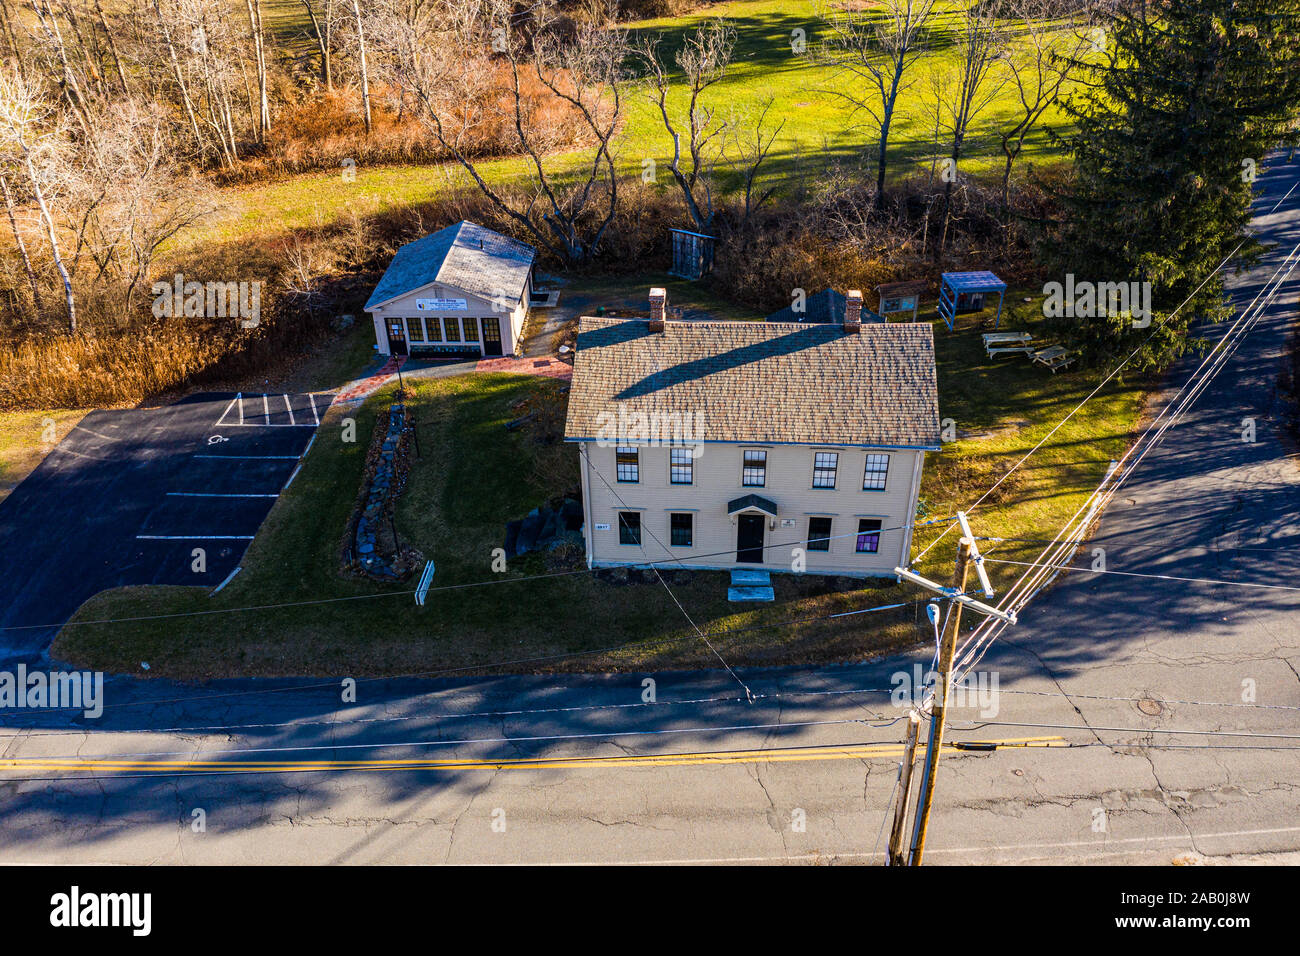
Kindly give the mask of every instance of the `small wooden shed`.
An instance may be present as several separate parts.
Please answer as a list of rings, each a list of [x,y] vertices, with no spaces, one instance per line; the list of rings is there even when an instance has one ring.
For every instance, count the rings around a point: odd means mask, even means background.
[[[671,229],[672,263],[670,274],[690,280],[698,280],[711,271],[714,259],[714,237],[681,229]]]

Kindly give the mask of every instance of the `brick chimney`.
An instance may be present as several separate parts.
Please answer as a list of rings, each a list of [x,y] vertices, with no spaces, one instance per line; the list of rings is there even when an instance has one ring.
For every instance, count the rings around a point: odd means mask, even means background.
[[[846,309],[844,321],[845,331],[859,332],[861,328],[861,314],[863,299],[862,292],[858,290],[849,290],[846,294]]]
[[[652,287],[649,292],[650,312],[649,331],[661,334],[665,329],[666,309],[666,289],[659,287]]]

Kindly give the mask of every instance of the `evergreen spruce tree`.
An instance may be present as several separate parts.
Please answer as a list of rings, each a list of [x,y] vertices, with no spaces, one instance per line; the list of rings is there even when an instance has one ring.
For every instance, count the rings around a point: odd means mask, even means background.
[[[1087,92],[1063,104],[1075,128],[1060,138],[1074,159],[1074,179],[1064,199],[1065,217],[1046,248],[1053,281],[1073,272],[1077,282],[1151,282],[1152,327],[1136,329],[1128,316],[1057,318],[1054,327],[1094,365],[1127,354],[1150,335],[1136,367],[1161,368],[1187,348],[1189,320],[1225,317],[1222,273],[1213,270],[1240,245],[1233,262],[1245,266],[1262,252],[1249,231],[1252,174],[1300,110],[1300,0],[1170,0],[1156,5],[1121,1],[1103,17],[1104,48],[1079,65],[1088,81]],[[1161,324],[1186,299],[1177,316]]]

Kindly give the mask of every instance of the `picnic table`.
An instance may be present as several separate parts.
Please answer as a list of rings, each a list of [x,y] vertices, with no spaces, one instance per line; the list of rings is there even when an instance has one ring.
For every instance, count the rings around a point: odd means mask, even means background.
[[[1032,344],[1032,335],[1027,332],[996,332],[982,335],[984,347],[989,358],[1004,354],[1017,353],[1027,354],[1033,352],[1035,348]]]
[[[1062,346],[1056,345],[1030,352],[1030,357],[1033,362],[1047,366],[1054,374],[1057,369],[1067,366],[1073,362],[1077,356],[1074,352]]]

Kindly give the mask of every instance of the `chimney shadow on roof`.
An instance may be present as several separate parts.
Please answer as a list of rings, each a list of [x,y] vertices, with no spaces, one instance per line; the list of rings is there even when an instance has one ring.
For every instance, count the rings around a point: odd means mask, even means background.
[[[622,400],[640,397],[715,373],[741,367],[766,358],[792,354],[848,336],[859,336],[858,332],[846,332],[841,325],[828,323],[802,327],[779,336],[714,355],[661,369],[624,389],[613,397]],[[582,332],[578,337],[578,350],[624,344],[645,339],[645,346],[652,355],[657,352],[656,345],[663,333],[650,332],[646,320],[624,320],[617,323]],[[757,327],[771,329],[770,325],[754,323]]]

